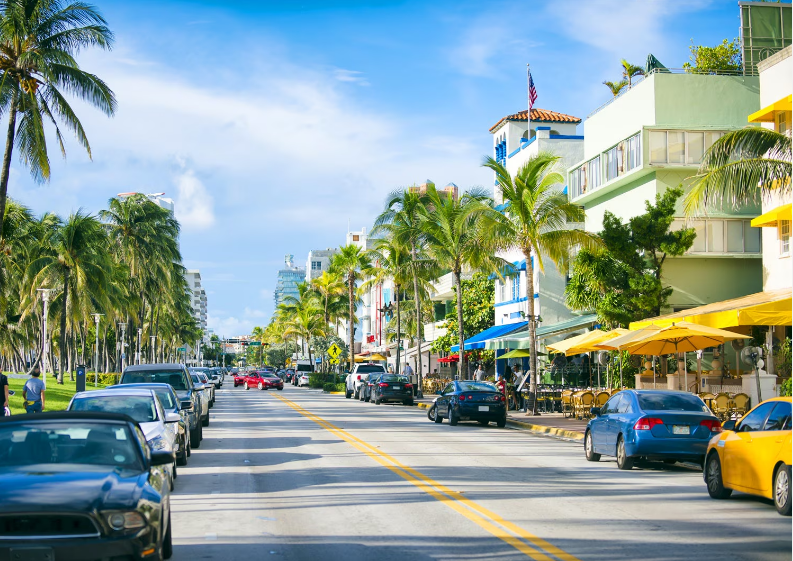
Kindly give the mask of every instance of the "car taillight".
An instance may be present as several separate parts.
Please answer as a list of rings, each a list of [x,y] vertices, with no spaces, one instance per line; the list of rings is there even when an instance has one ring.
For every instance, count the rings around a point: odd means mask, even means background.
[[[464,401],[466,400],[466,396],[464,395],[460,395],[459,398],[460,401]]]
[[[720,421],[716,419],[708,419],[701,421],[700,425],[708,427],[711,432],[722,432],[722,426]]]
[[[378,386],[382,388],[388,387],[388,384],[386,383],[379,383]]]
[[[361,380],[361,376],[359,374],[357,377],[357,380],[361,381],[359,380]]]
[[[404,385],[404,388],[411,388],[413,387],[412,384],[408,383]]]
[[[636,422],[634,426],[634,430],[651,430],[654,426],[663,424],[662,419],[658,418],[651,418],[649,417],[640,419]]]

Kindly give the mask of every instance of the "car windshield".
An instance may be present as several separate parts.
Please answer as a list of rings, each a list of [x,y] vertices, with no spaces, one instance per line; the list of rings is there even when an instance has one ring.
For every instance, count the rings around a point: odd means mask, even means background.
[[[408,383],[409,381],[407,377],[394,374],[387,374],[380,377],[380,380],[384,382],[393,382]],[[374,379],[374,376],[369,378]]]
[[[138,370],[124,373],[121,380],[120,384],[143,383],[168,383],[176,390],[184,390],[188,389],[187,381],[182,371],[178,370],[154,371]]]
[[[479,382],[460,382],[458,383],[460,391],[482,391],[493,392],[498,391],[494,385],[489,383]]]
[[[385,373],[385,368],[380,365],[361,365],[357,367],[356,373],[370,373],[374,372],[379,373]]]
[[[706,413],[710,411],[705,404],[699,397],[689,394],[640,393],[637,396],[640,408],[645,411],[683,411],[702,412]]]
[[[176,409],[176,402],[174,396],[172,392],[165,388],[153,388],[162,405],[164,409],[168,410],[172,410]]]
[[[155,403],[151,396],[111,395],[104,395],[102,396],[90,396],[78,398],[73,401],[69,408],[72,411],[83,411],[104,412],[125,414],[129,416],[139,423],[152,422],[158,419]]]
[[[278,379],[280,377],[276,374],[271,372],[266,372],[262,375],[265,377]]]
[[[115,423],[83,422],[76,420],[55,422],[6,423],[0,426],[0,468],[40,464],[65,464],[102,465],[142,470],[142,461],[128,426]]]
[[[194,383],[197,384],[201,384],[203,383],[197,374],[191,374],[191,378]]]

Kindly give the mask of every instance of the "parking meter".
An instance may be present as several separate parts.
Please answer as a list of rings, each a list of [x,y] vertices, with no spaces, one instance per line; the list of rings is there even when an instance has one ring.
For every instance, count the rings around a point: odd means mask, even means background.
[[[80,392],[85,391],[86,387],[86,365],[77,365],[76,370],[76,392]]]

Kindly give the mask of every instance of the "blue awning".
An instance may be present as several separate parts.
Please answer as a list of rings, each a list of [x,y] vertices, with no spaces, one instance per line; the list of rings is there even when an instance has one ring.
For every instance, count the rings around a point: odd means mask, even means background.
[[[499,325],[491,327],[464,341],[464,350],[480,349],[484,349],[487,340],[502,336],[527,328],[528,321]],[[451,347],[451,352],[459,352],[459,345],[455,345]]]
[[[526,261],[525,259],[520,261],[516,261],[511,264],[507,264],[500,269],[501,275],[504,277],[512,276],[522,271],[527,271]],[[491,273],[488,277],[490,281],[499,277],[496,273]]]

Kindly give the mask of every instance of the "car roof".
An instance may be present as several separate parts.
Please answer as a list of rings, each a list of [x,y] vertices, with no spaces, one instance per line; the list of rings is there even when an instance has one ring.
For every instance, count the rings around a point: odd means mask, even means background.
[[[118,384],[106,387],[105,389],[132,388],[138,388],[161,389],[169,389],[175,391],[171,385],[167,383],[159,383],[151,382],[149,383],[140,383]]]
[[[80,399],[88,397],[102,397],[122,395],[127,395],[152,396],[156,395],[153,389],[149,388],[144,388],[128,387],[129,385],[118,385],[113,389],[107,389],[89,391],[76,393],[74,396],[75,399]]]
[[[132,365],[128,366],[124,369],[124,373],[128,372],[143,371],[151,371],[156,370],[160,371],[165,370],[183,371],[185,365],[170,363],[156,363],[154,364],[150,364]]]
[[[0,423],[19,422],[27,423],[30,422],[42,422],[62,420],[73,421],[83,419],[87,420],[117,422],[137,424],[132,418],[125,414],[89,411],[58,411],[56,412],[46,412],[34,414],[28,414],[16,415],[5,417],[0,417]]]

